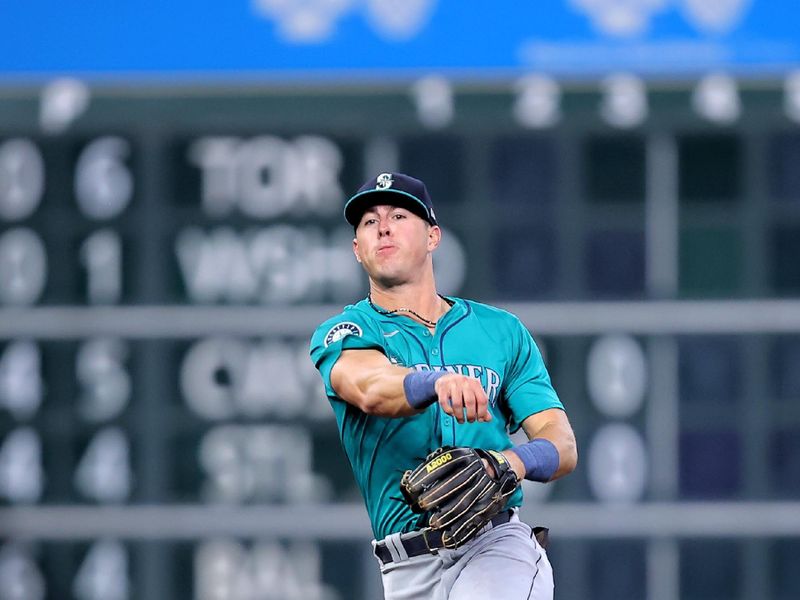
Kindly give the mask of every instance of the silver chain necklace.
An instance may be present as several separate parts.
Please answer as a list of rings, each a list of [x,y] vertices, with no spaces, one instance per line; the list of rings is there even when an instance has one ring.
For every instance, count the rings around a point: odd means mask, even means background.
[[[410,313],[429,327],[435,327],[438,321],[432,321],[425,318],[420,315],[412,309],[403,307],[388,311],[378,308],[373,302],[371,298],[371,292],[368,292],[367,300],[370,306],[378,313],[384,315],[390,315],[402,312]],[[440,294],[436,294],[441,298],[450,306],[453,304],[446,298]]]

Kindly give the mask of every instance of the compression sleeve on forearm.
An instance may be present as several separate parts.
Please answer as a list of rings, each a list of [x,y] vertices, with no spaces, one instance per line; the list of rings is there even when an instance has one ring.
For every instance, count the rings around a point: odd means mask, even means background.
[[[448,373],[445,371],[414,371],[405,376],[403,383],[404,391],[408,404],[416,409],[422,409],[434,403],[437,399],[437,395],[435,389],[435,383],[441,377]]]
[[[541,482],[546,482],[550,480],[558,469],[560,459],[558,451],[554,444],[548,440],[543,438],[535,438],[527,443],[513,448],[513,450],[519,457],[525,466],[526,471],[525,479]]]

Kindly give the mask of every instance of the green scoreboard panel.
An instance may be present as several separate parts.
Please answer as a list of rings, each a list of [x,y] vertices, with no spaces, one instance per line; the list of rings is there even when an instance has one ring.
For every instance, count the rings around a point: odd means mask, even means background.
[[[0,92],[0,599],[152,600],[161,599],[370,600],[381,595],[368,524],[307,346],[315,325],[366,292],[366,282],[350,251],[351,231],[340,214],[347,195],[374,173],[398,169],[426,180],[445,234],[435,259],[440,291],[506,306],[519,314],[538,340],[577,434],[582,463],[573,475],[550,486],[527,485],[526,520],[552,526],[558,586],[564,598],[788,598],[800,595],[796,562],[800,547],[800,278],[800,94],[779,82],[741,86],[729,80],[651,87],[625,79],[554,89],[551,82],[455,87],[430,79],[425,88],[381,87],[91,89],[81,109],[30,88]]]

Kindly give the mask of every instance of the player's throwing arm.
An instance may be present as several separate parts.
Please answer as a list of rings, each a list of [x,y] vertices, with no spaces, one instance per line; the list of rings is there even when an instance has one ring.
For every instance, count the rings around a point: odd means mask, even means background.
[[[470,422],[487,422],[491,420],[486,393],[477,379],[448,372],[416,371],[392,365],[383,353],[372,350],[345,350],[331,371],[331,382],[338,395],[367,414],[388,417],[408,416],[421,411],[437,401],[444,412],[454,417],[459,423]]]

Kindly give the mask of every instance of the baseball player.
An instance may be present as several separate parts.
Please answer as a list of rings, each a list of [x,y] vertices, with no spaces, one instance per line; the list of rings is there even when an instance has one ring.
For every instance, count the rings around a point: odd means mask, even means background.
[[[369,295],[319,326],[312,337],[310,355],[320,372],[338,423],[340,438],[365,501],[375,538],[373,544],[387,600],[550,599],[553,595],[552,570],[542,543],[516,515],[523,499],[519,482],[524,478],[547,483],[573,471],[578,459],[573,432],[531,335],[515,316],[495,307],[437,293],[431,257],[442,236],[427,189],[421,181],[400,173],[383,173],[365,183],[345,204],[344,217],[354,228],[353,252],[369,277]],[[514,447],[508,436],[522,426],[530,441]]]

